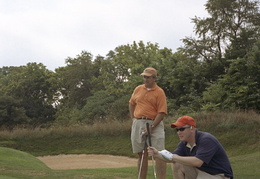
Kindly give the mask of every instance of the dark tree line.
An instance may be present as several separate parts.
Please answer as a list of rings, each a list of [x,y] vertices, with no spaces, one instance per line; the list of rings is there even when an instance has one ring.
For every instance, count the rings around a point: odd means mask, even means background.
[[[55,122],[66,124],[82,122],[91,124],[96,120],[112,119],[123,120],[128,120],[128,101],[134,88],[143,81],[140,75],[144,68],[151,66],[157,69],[159,73],[157,84],[165,90],[169,108],[169,114],[182,114],[204,110],[251,110],[260,111],[260,23],[259,2],[247,0],[208,0],[205,7],[210,17],[204,18],[195,17],[191,20],[195,25],[196,37],[184,37],[182,46],[174,53],[168,48],[160,48],[158,44],[146,43],[141,41],[119,46],[109,52],[105,57],[101,56],[93,57],[91,53],[84,51],[74,58],[66,58],[66,67],[58,67],[54,72],[49,70],[41,63],[29,63],[25,66],[0,68],[0,125],[11,128],[17,125],[28,125],[37,126]]]

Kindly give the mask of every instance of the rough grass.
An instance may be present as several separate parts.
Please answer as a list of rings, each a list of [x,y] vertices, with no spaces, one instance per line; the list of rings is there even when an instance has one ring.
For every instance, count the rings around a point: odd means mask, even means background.
[[[131,124],[130,120],[122,122],[123,121],[111,120],[106,120],[108,121],[96,122],[95,124],[91,125],[78,124],[74,124],[70,126],[64,126],[54,125],[48,128],[43,128],[37,127],[32,129],[30,128],[15,128],[15,129],[11,131],[7,130],[4,129],[0,130],[0,140],[3,139],[27,139],[40,138],[48,136],[56,137],[59,136],[71,137],[76,136],[92,136],[92,137],[104,135],[112,136],[120,134],[130,133],[131,128]]]

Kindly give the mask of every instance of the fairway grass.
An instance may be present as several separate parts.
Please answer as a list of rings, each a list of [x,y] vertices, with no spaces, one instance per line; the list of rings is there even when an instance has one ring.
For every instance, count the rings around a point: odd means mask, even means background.
[[[64,179],[81,179],[85,178],[90,179],[132,179],[137,178],[137,167],[130,167],[110,169],[88,169],[66,170],[52,170],[39,160],[35,157],[28,153],[4,147],[0,147],[0,179]],[[235,178],[240,179],[256,179],[260,177],[260,162],[259,160],[260,152],[256,152],[251,154],[236,156],[230,158]],[[172,179],[171,169],[171,165],[169,163],[167,166],[167,175],[166,179]],[[148,178],[154,178],[153,174],[153,170],[152,166],[149,166],[148,173]]]

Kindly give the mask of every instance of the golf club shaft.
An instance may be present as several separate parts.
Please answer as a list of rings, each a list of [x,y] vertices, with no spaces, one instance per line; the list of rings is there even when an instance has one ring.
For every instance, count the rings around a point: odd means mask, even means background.
[[[154,178],[156,179],[157,178],[156,173],[156,171],[154,161],[154,157],[152,155],[152,162],[154,173]]]
[[[150,128],[150,127],[149,123],[146,123],[147,133],[149,146],[152,146],[151,141]]]
[[[147,142],[147,136],[145,136],[145,140],[144,147],[142,153],[142,157],[141,158],[139,170],[138,179],[140,179],[142,168],[143,162],[145,151],[146,149],[147,151],[147,145],[146,140]]]
[[[148,140],[149,146],[152,146],[151,141],[150,127],[149,123],[146,123],[147,133]],[[152,155],[152,162],[154,173],[154,178],[156,179],[157,178],[156,175],[156,171],[154,163],[154,158]]]
[[[142,167],[144,155],[144,148],[142,154],[142,155],[140,163],[139,174],[138,175],[138,179],[140,179],[140,178]]]

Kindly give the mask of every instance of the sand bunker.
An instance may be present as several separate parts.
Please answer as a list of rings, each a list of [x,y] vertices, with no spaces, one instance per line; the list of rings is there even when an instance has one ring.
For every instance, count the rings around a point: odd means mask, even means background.
[[[106,168],[117,168],[124,167],[137,166],[137,159],[135,158],[131,158],[122,156],[104,155],[100,155],[88,154],[90,155],[84,154],[67,154],[69,155],[61,154],[63,155],[50,156],[36,157],[46,164],[49,168],[57,170],[70,169],[85,169]]]

